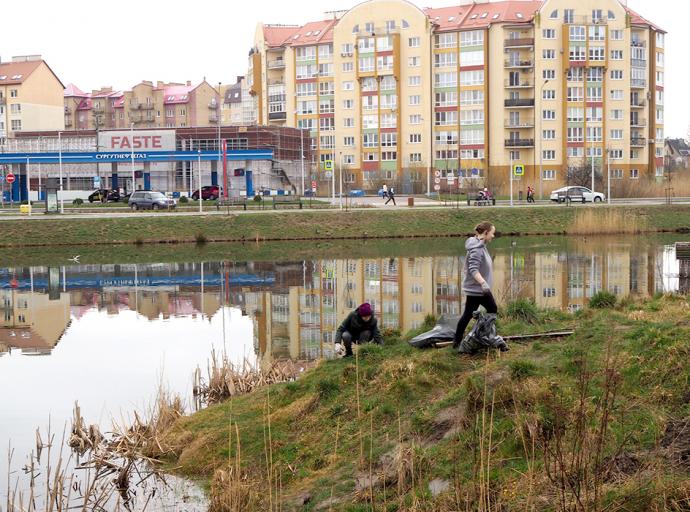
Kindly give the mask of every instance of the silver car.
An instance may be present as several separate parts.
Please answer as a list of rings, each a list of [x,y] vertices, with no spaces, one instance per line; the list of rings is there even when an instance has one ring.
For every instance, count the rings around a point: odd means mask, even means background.
[[[155,191],[136,191],[129,197],[128,205],[132,210],[147,209],[155,210],[176,208],[176,201],[165,196],[163,193]]]
[[[561,198],[569,196],[582,196],[585,202],[603,202],[605,199],[605,194],[593,191],[588,188],[580,186],[568,186],[557,189],[551,192],[550,199],[558,202]]]

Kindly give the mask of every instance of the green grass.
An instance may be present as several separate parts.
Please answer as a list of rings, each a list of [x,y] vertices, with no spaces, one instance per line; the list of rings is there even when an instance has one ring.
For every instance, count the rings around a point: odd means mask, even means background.
[[[31,220],[0,220],[3,237],[0,246],[31,246],[97,244],[130,244],[141,238],[146,243],[192,242],[201,233],[210,241],[256,242],[260,241],[357,239],[427,237],[456,237],[471,234],[475,225],[484,220],[490,220],[496,225],[498,234],[543,235],[563,234],[572,223],[578,208],[557,208],[536,207],[528,209],[512,210],[505,208],[379,210],[373,209],[342,212],[337,210],[276,212],[203,216],[148,216],[120,218],[47,219],[33,216]],[[644,216],[652,231],[690,230],[690,206],[675,205],[670,207],[658,206],[612,207],[627,217]],[[608,207],[601,206],[595,209],[605,215]]]
[[[481,446],[488,446],[491,431],[489,482],[485,485],[492,495],[492,510],[522,510],[530,495],[539,503],[551,503],[549,510],[561,510],[553,499],[556,489],[545,474],[543,444],[562,437],[563,447],[569,454],[580,428],[588,435],[596,435],[600,417],[596,405],[604,403],[611,376],[616,387],[602,440],[602,457],[618,453],[633,454],[647,469],[641,473],[623,474],[616,482],[601,481],[602,502],[619,506],[631,498],[645,506],[625,510],[660,510],[689,491],[687,470],[675,467],[657,447],[669,418],[684,418],[690,413],[688,403],[690,318],[687,297],[663,297],[613,310],[588,310],[578,315],[540,311],[529,327],[513,321],[500,325],[501,335],[575,327],[574,337],[522,345],[513,344],[509,353],[459,357],[448,349],[419,351],[410,347],[394,333],[383,346],[362,346],[357,359],[326,361],[295,382],[272,386],[209,408],[182,419],[162,437],[169,466],[184,475],[208,478],[236,452],[227,446],[230,427],[239,429],[243,472],[263,497],[280,477],[282,500],[289,511],[292,497],[306,491],[313,497],[308,511],[334,494],[337,501],[332,510],[372,510],[366,489],[355,493],[355,477],[382,470],[381,457],[400,449],[414,469],[414,478],[374,488],[373,505],[378,511],[395,504],[390,510],[458,511],[454,492],[433,499],[426,486],[434,478],[448,479],[452,488],[471,501],[467,509],[476,510],[478,458],[482,460]],[[528,476],[533,445],[535,484],[530,488]],[[266,481],[267,464],[274,468],[276,481]],[[589,465],[589,473],[580,471],[570,477],[578,479],[594,472]],[[529,441],[530,431],[535,435],[535,445]],[[593,449],[586,442],[579,450]],[[584,421],[574,421],[579,411]],[[268,418],[272,432],[268,440]]]

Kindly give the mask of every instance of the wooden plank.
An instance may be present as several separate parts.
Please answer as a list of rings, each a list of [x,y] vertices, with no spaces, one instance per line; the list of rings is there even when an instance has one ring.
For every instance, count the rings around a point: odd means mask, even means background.
[[[531,340],[541,338],[545,338],[562,337],[574,335],[574,331],[553,331],[551,332],[520,335],[505,336],[502,338],[506,341],[512,341],[518,343],[523,343],[528,340]],[[446,342],[438,342],[433,344],[434,347],[440,348],[452,345],[453,341],[448,341]]]

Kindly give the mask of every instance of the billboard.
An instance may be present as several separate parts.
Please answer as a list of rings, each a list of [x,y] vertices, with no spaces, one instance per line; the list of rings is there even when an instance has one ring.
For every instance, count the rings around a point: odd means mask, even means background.
[[[117,131],[111,131],[99,132],[98,136],[99,138],[98,143],[100,151],[111,151],[115,152],[130,151],[174,151],[176,148],[175,143],[175,130],[148,130],[144,131],[138,130],[133,132],[130,130],[119,130]]]

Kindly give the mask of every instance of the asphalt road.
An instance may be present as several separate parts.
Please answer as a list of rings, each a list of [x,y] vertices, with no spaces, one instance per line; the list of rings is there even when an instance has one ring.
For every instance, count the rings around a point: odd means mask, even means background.
[[[0,220],[33,220],[89,218],[123,218],[147,216],[172,216],[227,215],[228,210],[223,208],[217,211],[214,205],[204,206],[203,213],[188,210],[172,212],[133,211],[120,207],[107,208],[103,207],[98,211],[84,212],[77,209],[66,208],[66,213],[62,215],[45,215],[42,208],[35,208],[33,215],[19,214],[16,208],[12,209],[0,209]],[[369,196],[354,198],[343,198],[342,206],[344,210],[351,208],[370,208],[400,210],[410,210],[408,203],[408,196],[396,196],[396,205],[390,203],[386,206],[384,198]],[[240,215],[246,214],[293,213],[298,213],[322,210],[329,211],[340,208],[340,200],[336,198],[329,207],[319,207],[299,209],[294,207],[284,207],[274,210],[269,207],[263,210],[251,210],[245,211],[240,208],[231,208],[230,213]],[[453,208],[481,208],[476,206],[467,206],[466,201],[441,201],[429,199],[423,196],[414,196],[414,207],[418,207],[438,209]],[[612,206],[641,205],[661,205],[666,204],[665,198],[640,198],[636,199],[612,199]],[[576,208],[593,207],[592,203],[583,204],[575,203],[570,206],[546,200],[536,202],[537,206],[557,208],[576,207]],[[523,201],[515,200],[512,207],[508,200],[500,200],[496,202],[496,208],[530,208],[534,206]],[[673,204],[690,204],[690,198],[674,198]],[[328,199],[318,198],[323,201]]]

